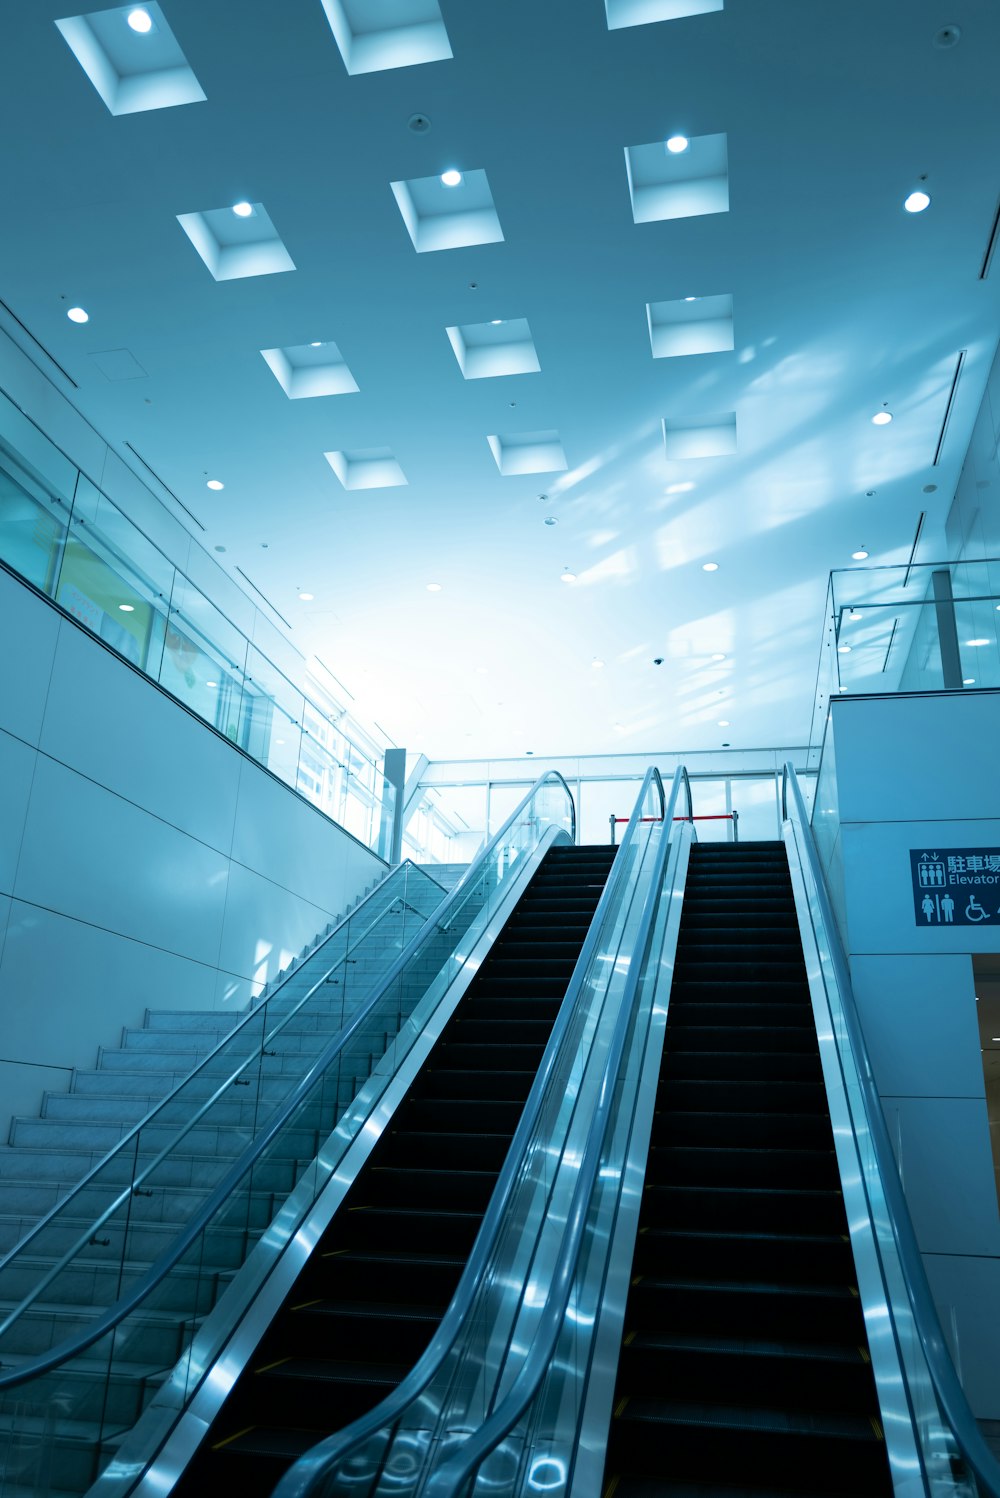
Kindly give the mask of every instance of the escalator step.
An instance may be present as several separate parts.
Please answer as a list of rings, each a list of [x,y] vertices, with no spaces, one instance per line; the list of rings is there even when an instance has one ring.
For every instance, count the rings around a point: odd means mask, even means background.
[[[772,1187],[793,1188],[840,1187],[836,1156],[832,1148],[824,1151],[783,1148],[750,1148],[734,1145],[727,1147],[680,1145],[654,1145],[650,1151],[646,1176],[647,1191],[658,1185],[682,1184],[717,1185],[745,1188]]]
[[[671,1026],[669,1050],[674,1051],[681,1047],[696,1051],[701,1049],[746,1050],[797,1052],[816,1054],[818,1050],[815,1027],[811,1024],[762,1026],[750,1023],[732,1023],[722,1026],[709,1026],[694,1019],[691,1023],[677,1023],[675,1014],[671,1009],[669,1022]]]
[[[843,1207],[839,1190],[794,1190],[692,1185],[654,1186],[648,1188],[644,1195],[644,1208],[657,1223],[671,1222],[689,1229],[785,1233],[802,1231],[803,1222],[808,1221],[810,1232],[822,1234],[843,1232]]]
[[[660,1272],[681,1277],[726,1274],[730,1279],[741,1278],[759,1282],[767,1277],[783,1282],[812,1283],[851,1282],[854,1272],[850,1243],[846,1234],[825,1234],[709,1231],[666,1226],[645,1228],[639,1233],[633,1266],[636,1273]]]
[[[784,1145],[789,1138],[794,1138],[800,1148],[829,1150],[832,1138],[828,1119],[821,1113],[710,1111],[683,1111],[677,1108],[665,1108],[658,1119],[657,1138],[663,1144],[729,1145],[735,1142],[747,1146],[763,1147]],[[665,1102],[670,1094],[665,1091],[660,1097]]]
[[[669,1049],[665,1054],[662,1075],[668,1086],[674,1080],[722,1081],[751,1082],[760,1081],[822,1083],[822,1070],[818,1052],[803,1054],[792,1051],[765,1052],[759,1051],[703,1050],[683,1049]]]

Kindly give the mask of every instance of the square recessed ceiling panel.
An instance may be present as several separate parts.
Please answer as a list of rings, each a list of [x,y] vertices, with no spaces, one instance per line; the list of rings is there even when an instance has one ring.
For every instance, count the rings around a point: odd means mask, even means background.
[[[448,186],[437,176],[393,182],[391,186],[408,232],[416,250],[426,252],[498,242],[504,239],[484,170],[463,172],[456,186]]]
[[[359,450],[326,452],[324,455],[344,488],[348,490],[357,490],[403,486],[408,482],[390,448],[373,448]]]
[[[723,10],[725,0],[606,0],[607,21],[609,29],[617,29],[688,17]]]
[[[536,372],[540,367],[527,320],[523,319],[507,320],[448,327],[446,331],[462,373],[467,380]]]
[[[668,459],[694,459],[729,455],[737,451],[736,413],[731,412],[682,420],[664,419],[663,424],[665,454]]]
[[[634,221],[640,223],[724,212],[729,210],[729,193],[727,135],[723,133],[690,138],[686,150],[675,154],[668,151],[664,141],[624,148]]]
[[[512,476],[565,470],[568,466],[558,431],[548,430],[535,432],[504,435],[490,435],[487,439],[500,472],[503,476]]]
[[[733,300],[731,295],[718,295],[647,304],[647,315],[653,358],[660,358],[729,351],[734,349]]]
[[[139,33],[128,26],[127,17],[133,7],[109,10],[57,20],[56,25],[109,111],[115,116],[202,101],[206,97],[158,5],[152,0],[143,6],[152,24],[147,32]]]
[[[358,392],[358,386],[335,342],[322,342],[260,351],[288,399],[300,399]]]
[[[177,220],[216,281],[270,274],[293,270],[295,266],[269,217],[261,204],[253,204],[251,215],[238,216],[231,207],[179,215]]]
[[[322,0],[325,13],[349,74],[355,75],[449,59],[453,54],[437,0]]]

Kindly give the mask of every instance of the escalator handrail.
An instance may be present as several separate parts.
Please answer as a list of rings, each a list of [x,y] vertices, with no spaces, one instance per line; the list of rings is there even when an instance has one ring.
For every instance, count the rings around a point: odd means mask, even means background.
[[[359,1446],[386,1426],[391,1426],[424,1391],[453,1348],[486,1273],[517,1179],[521,1175],[549,1080],[558,1059],[563,1040],[584,987],[587,970],[598,943],[605,918],[615,899],[627,865],[627,851],[634,842],[650,786],[656,786],[662,824],[666,825],[685,771],[681,767],[675,772],[673,790],[668,804],[658,768],[647,769],[634,809],[597,906],[541,1062],[470,1255],[449,1307],[423,1354],[401,1383],[371,1410],[311,1449],[285,1474],[274,1491],[273,1498],[315,1498],[317,1484]]]
[[[841,1001],[849,1040],[859,1078],[865,1116],[887,1205],[892,1233],[919,1340],[942,1411],[961,1452],[981,1486],[980,1498],[1000,1498],[1000,1464],[985,1442],[960,1383],[946,1343],[912,1223],[880,1101],[840,934],[833,912],[802,793],[792,763],[785,762],[782,783],[782,815],[785,820],[797,821],[803,833],[801,840],[819,904],[827,944]],[[794,819],[789,814],[789,790],[794,811]]]
[[[0,1273],[28,1250],[37,1237],[56,1218],[64,1214],[70,1204],[105,1168],[109,1160],[134,1144],[138,1137],[177,1096],[197,1074],[218,1056],[251,1021],[256,1020],[306,962],[310,962],[349,925],[355,923],[368,902],[385,893],[386,885],[399,869],[392,871],[297,965],[291,969],[266,999],[252,1005],[240,1019],[194,1067],[78,1181],[69,1193],[58,1201],[6,1255],[0,1256]],[[83,1241],[100,1229],[127,1199],[232,1085],[246,1067],[258,1060],[259,1048],[255,1047],[219,1085],[210,1097],[188,1117],[175,1137],[157,1153],[147,1166],[133,1177],[103,1212],[90,1223]],[[260,1048],[267,1044],[296,1016],[317,990],[347,958],[349,948],[312,986],[289,1012],[276,1021],[274,1028],[261,1037]],[[77,1244],[69,1250],[54,1272],[59,1272],[82,1245]],[[0,1326],[0,1335],[6,1328],[6,1322]]]
[[[547,771],[539,777],[496,834],[479,853],[464,875],[427,919],[353,1018],[326,1046],[263,1130],[233,1163],[189,1222],[126,1295],[122,1296],[85,1329],[14,1369],[0,1367],[0,1391],[26,1383],[81,1354],[122,1322],[150,1295],[191,1247],[241,1180],[246,1176],[301,1103],[400,976],[423,943],[437,930],[443,929],[468,892],[471,882],[486,865],[492,854],[544,784],[553,778],[562,784],[572,809],[571,821],[575,831],[575,805],[567,783],[557,771]],[[22,1301],[8,1324],[38,1295]]]
[[[613,1123],[616,1085],[662,891],[662,886],[672,840],[670,835],[661,838],[638,925],[627,974],[604,1067],[599,1094],[585,1144],[577,1180],[543,1309],[527,1354],[505,1397],[484,1422],[429,1476],[421,1498],[456,1498],[480,1463],[507,1436],[527,1410],[551,1367],[580,1261],[591,1204],[609,1126]],[[676,771],[665,820],[669,829],[682,777],[686,785],[690,810],[690,787],[684,766]]]

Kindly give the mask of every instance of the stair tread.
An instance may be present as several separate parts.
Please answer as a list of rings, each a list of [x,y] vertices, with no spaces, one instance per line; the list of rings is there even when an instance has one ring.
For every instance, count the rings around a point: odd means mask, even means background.
[[[664,1424],[761,1431],[776,1434],[800,1434],[827,1438],[880,1443],[881,1437],[871,1418],[846,1412],[810,1413],[744,1405],[719,1405],[703,1403],[660,1400],[652,1396],[636,1395],[628,1397],[627,1407],[617,1417],[653,1421]]]

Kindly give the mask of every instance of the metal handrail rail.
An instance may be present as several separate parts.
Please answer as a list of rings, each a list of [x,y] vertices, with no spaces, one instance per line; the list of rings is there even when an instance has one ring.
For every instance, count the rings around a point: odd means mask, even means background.
[[[427,1478],[422,1498],[455,1498],[475,1469],[510,1432],[524,1414],[550,1369],[578,1269],[590,1208],[609,1125],[613,1122],[615,1097],[618,1075],[660,900],[671,838],[665,835],[656,851],[652,874],[640,916],[633,951],[603,1071],[600,1088],[546,1301],[527,1355],[503,1400],[476,1431]],[[671,825],[681,780],[687,776],[683,766],[676,771],[664,824]]]
[[[453,1348],[485,1274],[497,1238],[502,1229],[514,1186],[520,1176],[546,1091],[573,1014],[583,990],[587,969],[597,946],[604,920],[617,895],[627,862],[626,853],[635,840],[649,786],[656,785],[661,812],[660,822],[667,820],[667,804],[659,771],[654,765],[646,772],[629,826],[619,846],[542,1059],[469,1258],[449,1307],[424,1353],[396,1389],[371,1410],[315,1446],[286,1473],[274,1491],[273,1498],[309,1498],[317,1482],[378,1431],[397,1420],[411,1402],[420,1397]],[[669,807],[673,809],[683,768],[677,768]]]
[[[432,932],[442,929],[467,894],[474,872],[485,866],[491,854],[544,784],[554,778],[562,784],[571,806],[571,825],[576,828],[575,806],[568,785],[559,773],[551,770],[541,776],[413,938],[347,1026],[329,1042],[263,1131],[230,1167],[193,1218],[128,1293],[110,1306],[90,1326],[16,1369],[0,1369],[0,1390],[21,1385],[82,1353],[128,1317],[183,1257],[234,1189],[255,1164],[298,1107],[401,974]]]
[[[847,960],[833,912],[803,798],[792,764],[786,761],[782,781],[782,815],[788,821],[788,789],[803,833],[803,844],[817,896],[850,1043],[859,1076],[864,1111],[889,1212],[889,1220],[919,1340],[941,1408],[965,1459],[983,1488],[982,1498],[1000,1498],[1000,1464],[985,1442],[960,1383],[944,1337],[912,1223],[880,1101],[853,990]]]
[[[28,1305],[32,1304],[77,1253],[176,1148],[247,1068],[255,1063],[261,1049],[276,1037],[345,960],[352,949],[348,947],[341,958],[322,974],[296,1005],[276,1022],[273,1029],[262,1035],[259,1048],[255,1048],[184,1123],[177,1133],[86,1228],[80,1239],[69,1248],[48,1274],[0,1324],[1,1336]],[[67,1195],[58,1201],[0,1261],[0,1273],[28,1250],[35,1240],[104,1169],[110,1159],[126,1150],[191,1081],[232,1042],[235,1037],[271,1003],[300,968],[290,970],[267,999],[249,1009],[236,1026],[223,1037],[174,1088],[136,1124],[81,1178]],[[385,891],[387,879],[381,881],[343,921],[321,941],[303,962],[310,961],[347,926],[356,921],[359,913],[374,898]]]

